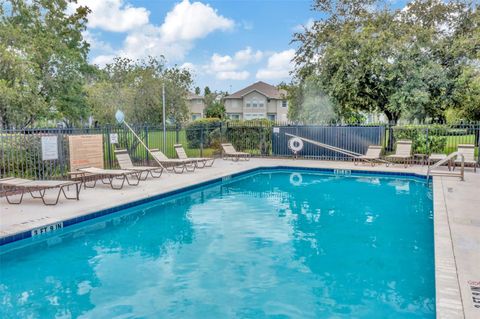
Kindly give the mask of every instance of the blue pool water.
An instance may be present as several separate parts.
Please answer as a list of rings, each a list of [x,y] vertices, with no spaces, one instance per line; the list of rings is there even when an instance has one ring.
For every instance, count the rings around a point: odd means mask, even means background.
[[[63,230],[61,234],[21,246],[17,243],[7,248],[0,256],[0,318],[7,318],[435,318],[432,193],[425,182],[414,178],[367,176],[338,177],[331,174],[284,170],[262,172],[204,188],[167,200],[153,202]]]

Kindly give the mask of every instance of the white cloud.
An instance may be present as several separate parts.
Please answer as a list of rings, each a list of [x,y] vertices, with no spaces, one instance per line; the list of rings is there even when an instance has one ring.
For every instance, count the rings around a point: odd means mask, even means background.
[[[100,55],[92,59],[92,63],[101,67],[102,67],[109,63],[112,63],[116,55]]]
[[[219,72],[216,74],[216,78],[220,80],[243,80],[247,79],[250,75],[251,74],[247,71],[221,71],[223,72]]]
[[[315,20],[313,18],[309,18],[304,24],[300,24],[295,26],[293,29],[294,32],[303,32],[303,31],[312,29],[312,28],[314,25]]]
[[[217,30],[224,31],[232,29],[235,24],[233,20],[224,17],[218,14],[210,5],[199,2],[191,2],[188,0],[184,0],[176,4],[170,12],[168,12],[162,25],[155,25],[148,22],[148,13],[146,22],[131,28],[124,39],[122,48],[114,53],[118,56],[122,56],[134,59],[143,58],[150,55],[155,56],[163,55],[170,61],[181,61],[185,56],[194,46],[195,41],[205,37],[209,34]],[[125,5],[119,0],[107,0],[120,3],[120,7],[124,10],[131,9],[139,9]],[[106,60],[111,55],[108,51],[104,56],[97,56],[94,60]]]
[[[234,25],[233,21],[217,14],[217,10],[213,9],[210,5],[199,2],[190,3],[190,0],[184,0],[177,4],[167,15],[164,22],[160,28],[162,38],[165,42],[190,41],[202,38],[214,31],[219,30],[223,30],[223,31],[232,29]]]
[[[125,32],[146,25],[149,21],[149,16],[150,12],[144,7],[134,7],[122,0],[79,0],[77,4],[72,6],[86,6],[90,8],[92,12],[88,15],[88,26],[91,28],[97,28],[114,32]]]
[[[186,62],[181,65],[180,66],[181,69],[185,69],[191,72],[195,72],[196,71],[196,67],[193,63],[189,62]]]
[[[256,74],[256,78],[259,79],[269,80],[274,79],[280,79],[289,77],[289,72],[293,69],[291,60],[293,59],[295,53],[295,49],[286,50],[272,54],[268,59],[266,67],[259,70]]]
[[[83,39],[89,43],[90,45],[90,50],[95,51],[100,51],[105,53],[110,52],[114,52],[114,50],[108,42],[102,41],[97,33],[90,32],[89,30],[86,30],[82,32]]]
[[[238,51],[231,56],[229,55],[220,55],[216,53],[212,55],[210,63],[204,66],[205,73],[214,74],[217,79],[224,80],[244,80],[251,74],[247,71],[243,70],[247,65],[258,62],[261,60],[264,55],[261,51],[255,51],[250,47],[245,48],[245,49]]]

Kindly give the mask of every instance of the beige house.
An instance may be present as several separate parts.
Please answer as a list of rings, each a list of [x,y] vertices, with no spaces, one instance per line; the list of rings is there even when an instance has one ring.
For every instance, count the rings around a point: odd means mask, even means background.
[[[286,91],[277,88],[264,82],[259,81],[243,89],[228,96],[224,97],[224,101],[226,112],[230,119],[245,120],[266,118],[275,121],[287,121],[288,105],[286,98]]]
[[[190,92],[188,92],[187,99],[188,106],[191,114],[191,120],[193,121],[197,119],[205,117],[204,116],[204,112],[206,105],[205,106],[205,101],[203,97]]]

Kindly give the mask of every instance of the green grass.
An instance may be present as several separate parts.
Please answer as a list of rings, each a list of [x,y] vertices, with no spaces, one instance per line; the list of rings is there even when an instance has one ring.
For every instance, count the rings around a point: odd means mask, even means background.
[[[178,132],[178,137],[176,131],[166,131],[166,142],[165,155],[171,158],[176,158],[177,156],[174,147],[175,144],[182,144],[186,152],[189,157],[197,157],[201,156],[206,157],[210,157],[219,151],[212,148],[204,148],[202,152],[201,152],[200,148],[189,148],[186,137],[186,132],[183,130]],[[147,144],[149,149],[156,148],[163,151],[164,138],[164,133],[161,131],[156,131],[152,132],[148,132],[148,141],[145,140],[145,135],[141,134],[142,141]],[[139,142],[136,148],[136,154],[145,154],[145,149]],[[129,134],[127,138],[130,146],[136,138],[131,134]],[[108,159],[108,143],[104,143],[105,147],[105,155]],[[111,149],[111,154],[113,154],[114,147],[112,144]]]
[[[473,134],[469,135],[451,136],[447,136],[445,151],[446,154],[449,154],[453,152],[457,151],[458,144],[474,144],[475,140],[475,136]],[[478,147],[476,150],[476,154],[478,154]]]

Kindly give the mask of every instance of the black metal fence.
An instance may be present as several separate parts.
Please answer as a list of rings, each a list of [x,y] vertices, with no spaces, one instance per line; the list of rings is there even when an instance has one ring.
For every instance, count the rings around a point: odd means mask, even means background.
[[[279,156],[290,156],[292,153],[288,146],[288,140],[292,137],[286,134],[290,134],[319,142],[339,148],[362,154],[366,152],[369,145],[384,145],[385,137],[385,127],[381,126],[287,126],[285,127],[277,127],[273,130],[272,145],[273,150],[272,155]],[[352,158],[347,155],[314,145],[305,142],[303,149],[297,153],[298,156],[331,160],[343,160]]]
[[[277,125],[264,121],[256,123],[235,122],[219,123],[195,128],[172,126],[166,127],[165,134],[162,126],[134,126],[134,130],[148,147],[161,149],[168,157],[175,158],[174,144],[182,144],[190,157],[220,156],[220,143],[231,142],[237,150],[248,152],[255,156],[291,157],[292,153],[287,145],[289,138],[285,132],[358,153],[364,153],[369,145],[382,145],[386,154],[393,152],[395,141],[402,139],[413,140],[413,152],[419,161],[427,155],[434,153],[453,153],[459,144],[475,144],[477,157],[480,134],[480,124],[384,126],[380,125],[358,126],[324,125]],[[153,164],[148,153],[129,130],[122,126],[100,128],[0,130],[0,177],[14,176],[40,179],[61,178],[66,176],[69,170],[69,153],[68,136],[82,134],[103,134],[104,164],[107,169],[117,167],[113,149],[127,149],[133,161],[139,164]],[[348,156],[306,143],[299,156],[329,160],[350,160]],[[57,145],[55,159],[45,159],[45,144],[42,148],[42,137],[56,137]]]

